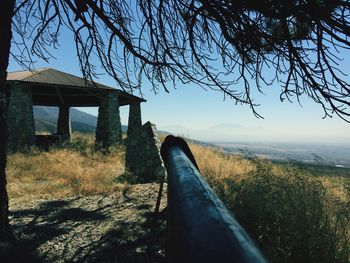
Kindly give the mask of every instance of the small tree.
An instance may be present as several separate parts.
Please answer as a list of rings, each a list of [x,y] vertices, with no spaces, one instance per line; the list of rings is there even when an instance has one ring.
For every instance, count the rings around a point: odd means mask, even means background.
[[[337,67],[340,60],[337,56],[339,50],[349,49],[349,26],[350,4],[348,0],[236,0],[139,0],[135,1],[119,0],[46,0],[24,0],[16,2],[15,13],[12,19],[12,28],[15,36],[12,41],[12,58],[21,64],[31,68],[33,64],[33,55],[47,61],[51,56],[52,47],[58,48],[60,31],[64,27],[72,31],[82,72],[86,78],[94,79],[98,73],[91,61],[97,57],[105,71],[114,78],[121,88],[127,91],[134,92],[140,89],[144,78],[150,81],[155,92],[161,87],[168,91],[168,87],[179,81],[183,83],[194,83],[202,87],[220,91],[235,102],[249,105],[256,116],[261,117],[256,110],[257,104],[252,96],[252,89],[262,90],[263,86],[278,82],[282,85],[281,100],[295,98],[305,95],[321,105],[326,116],[336,115],[345,120],[349,120],[350,112],[349,86],[344,80],[344,73]],[[12,17],[12,6],[5,5],[5,15]],[[266,79],[266,70],[273,70],[273,79]],[[1,67],[1,76],[6,76],[7,62],[6,67]],[[2,48],[3,52],[7,61],[8,49]],[[5,108],[1,108],[1,114],[5,113]],[[3,145],[6,137],[1,137]]]

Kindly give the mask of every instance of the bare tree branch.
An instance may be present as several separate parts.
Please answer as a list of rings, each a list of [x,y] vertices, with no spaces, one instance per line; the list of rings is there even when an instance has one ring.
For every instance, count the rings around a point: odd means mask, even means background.
[[[60,32],[64,26],[73,32],[81,69],[85,77],[92,79],[98,76],[98,70],[92,62],[97,57],[104,70],[113,77],[121,88],[130,92],[141,92],[143,77],[150,81],[153,91],[157,92],[160,87],[167,91],[178,82],[187,83],[192,82],[206,89],[211,89],[223,92],[224,96],[232,99],[237,103],[250,105],[254,114],[258,117],[253,89],[263,92],[266,85],[279,85],[281,89],[281,100],[287,99],[291,101],[295,98],[300,103],[300,96],[306,96],[321,105],[326,117],[336,115],[349,122],[350,106],[349,85],[340,66],[340,53],[350,49],[350,0],[301,1],[297,0],[278,1],[274,0],[251,1],[211,0],[139,0],[135,1],[123,0],[89,0],[83,1],[61,0],[24,0],[17,3],[13,27],[16,36],[13,40],[14,51],[13,58],[29,67],[33,66],[35,57],[46,60],[53,56],[51,53],[53,48],[58,48]]]

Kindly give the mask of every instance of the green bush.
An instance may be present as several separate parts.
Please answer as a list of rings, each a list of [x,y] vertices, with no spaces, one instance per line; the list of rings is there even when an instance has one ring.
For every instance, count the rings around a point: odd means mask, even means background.
[[[320,180],[315,177],[303,173],[298,169],[291,166],[285,166],[282,172],[274,172],[274,166],[268,161],[253,159],[255,167],[244,179],[238,181],[233,178],[220,181],[215,179],[214,174],[207,174],[207,179],[211,182],[217,193],[235,215],[238,220],[256,241],[268,259],[273,262],[349,262],[349,237],[348,210],[347,205],[334,197],[330,197]]]

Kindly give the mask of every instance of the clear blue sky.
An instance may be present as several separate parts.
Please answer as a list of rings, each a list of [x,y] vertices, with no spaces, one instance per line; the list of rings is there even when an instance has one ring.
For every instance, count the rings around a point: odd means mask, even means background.
[[[302,108],[296,101],[292,104],[287,101],[282,103],[279,99],[280,88],[277,83],[265,90],[266,95],[260,94],[256,96],[256,101],[262,105],[256,109],[266,119],[257,119],[247,106],[236,105],[229,99],[223,101],[223,95],[217,92],[204,90],[193,85],[184,85],[179,83],[176,90],[170,90],[170,94],[162,91],[155,95],[146,82],[143,88],[144,98],[148,101],[142,104],[142,112],[143,122],[150,121],[156,124],[159,130],[165,130],[196,139],[210,141],[235,141],[258,142],[272,141],[287,142],[350,143],[350,124],[337,117],[322,119],[323,113],[321,107],[307,98],[302,99]],[[61,39],[61,47],[53,52],[56,58],[51,60],[49,64],[39,61],[35,64],[37,68],[50,67],[73,74],[81,76],[76,56],[72,38],[67,32],[63,32]],[[113,79],[105,75],[95,81],[117,88]],[[122,106],[121,115],[123,124],[127,124],[128,109]],[[11,58],[8,71],[22,70]],[[93,115],[97,115],[97,108],[79,108]],[[349,73],[350,61],[345,61],[344,65],[348,65],[345,71]]]

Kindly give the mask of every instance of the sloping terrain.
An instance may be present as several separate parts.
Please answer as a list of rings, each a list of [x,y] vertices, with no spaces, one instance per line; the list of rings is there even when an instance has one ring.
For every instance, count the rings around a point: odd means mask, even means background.
[[[52,133],[56,131],[56,127],[58,115],[58,107],[35,106],[33,107],[36,131]],[[87,113],[78,110],[74,108],[70,108],[70,113],[72,128],[73,131],[77,131],[83,133],[92,133],[95,131],[97,122],[97,117]],[[123,125],[122,124],[122,128],[124,132],[127,130],[127,126]]]
[[[59,199],[50,198],[37,200],[27,203],[11,201],[11,223],[21,243],[7,256],[7,260],[2,262],[100,262],[165,262],[165,220],[155,220],[154,211],[159,185],[155,184],[144,184],[140,185],[131,185],[125,192],[107,195],[81,196]],[[163,209],[166,203],[166,193],[164,193],[161,206]]]

